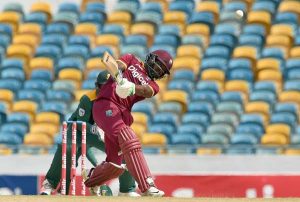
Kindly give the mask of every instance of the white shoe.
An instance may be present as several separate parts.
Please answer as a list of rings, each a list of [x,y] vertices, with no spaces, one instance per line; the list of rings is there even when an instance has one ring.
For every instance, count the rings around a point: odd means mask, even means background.
[[[55,189],[50,183],[47,179],[45,179],[42,184],[40,195],[51,195],[51,194]]]
[[[119,192],[118,196],[122,196],[135,197],[141,197],[141,195],[136,192],[126,192],[128,193]]]
[[[153,186],[151,186],[148,190],[143,193],[142,192],[142,196],[148,196],[157,197],[161,197],[165,195],[166,194],[162,191]]]
[[[91,195],[94,196],[101,196],[100,187],[98,186],[94,186],[96,187],[88,187]],[[89,175],[88,177],[90,170],[91,169],[83,169],[81,173],[82,176],[84,180],[85,181],[89,179]]]

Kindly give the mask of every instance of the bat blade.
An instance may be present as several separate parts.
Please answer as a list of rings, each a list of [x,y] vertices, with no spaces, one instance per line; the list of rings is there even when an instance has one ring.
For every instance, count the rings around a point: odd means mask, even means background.
[[[122,77],[122,72],[119,70],[118,65],[116,61],[111,54],[109,54],[106,50],[103,56],[102,61],[105,65],[108,71],[113,78],[117,83],[119,86],[122,82],[123,76]]]

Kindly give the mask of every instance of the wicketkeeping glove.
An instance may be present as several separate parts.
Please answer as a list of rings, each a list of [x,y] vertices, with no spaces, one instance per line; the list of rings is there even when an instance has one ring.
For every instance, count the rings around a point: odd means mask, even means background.
[[[123,81],[121,85],[117,85],[116,88],[116,92],[118,96],[124,99],[127,98],[127,97],[135,94],[135,84],[129,81],[125,78],[123,78]]]

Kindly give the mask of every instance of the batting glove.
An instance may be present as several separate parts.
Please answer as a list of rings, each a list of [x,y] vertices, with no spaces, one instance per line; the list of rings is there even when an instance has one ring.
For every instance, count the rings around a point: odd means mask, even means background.
[[[116,94],[120,97],[124,99],[127,98],[127,97],[135,94],[135,84],[129,81],[125,78],[123,78],[123,81],[121,85],[117,85],[116,88]]]

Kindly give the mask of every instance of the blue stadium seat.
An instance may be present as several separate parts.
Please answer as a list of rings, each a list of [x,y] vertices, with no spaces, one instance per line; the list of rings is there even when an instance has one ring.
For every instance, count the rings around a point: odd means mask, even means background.
[[[55,71],[57,75],[59,71],[66,68],[72,68],[82,70],[83,68],[83,61],[78,58],[73,58],[67,57],[65,58],[61,58],[59,61],[57,66],[55,70]]]
[[[164,34],[168,35],[169,34],[174,35],[179,37],[182,35],[180,34],[181,32],[178,26],[170,24],[163,24],[159,26],[158,34]]]
[[[52,23],[56,25],[62,25],[66,26],[72,31],[74,30],[74,26],[77,24],[78,20],[78,16],[75,14],[71,12],[58,12],[53,16]]]
[[[173,35],[167,34],[156,34],[154,40],[154,44],[158,44],[158,45],[162,44],[169,45],[175,48],[179,45],[179,42],[177,37]]]
[[[86,8],[86,12],[95,13],[93,12],[98,13],[105,15],[106,15],[105,6],[105,4],[101,2],[89,2],[88,4],[87,2]]]
[[[30,79],[31,78],[33,80],[42,80],[47,81],[49,82],[53,80],[53,76],[51,71],[42,69],[35,69],[37,70],[33,70],[31,73]]]
[[[183,133],[175,133],[175,134],[171,136],[171,141],[172,145],[196,145],[200,143],[201,141],[200,137],[196,138],[193,134],[187,133],[181,134]]]
[[[194,101],[205,101],[210,103],[214,103],[213,104],[215,108],[217,104],[218,103],[220,98],[219,99],[219,94],[213,91],[207,90],[197,90],[195,91],[191,94],[192,96],[191,100]]]
[[[18,145],[22,144],[23,140],[23,138],[18,135],[19,134],[11,133],[8,135],[7,132],[0,132],[0,144],[11,145]]]
[[[156,27],[162,23],[162,14],[156,12],[150,11],[146,11],[140,10],[140,11],[136,13],[135,18],[135,23],[149,23],[155,26]]]
[[[192,45],[196,45],[202,48],[203,50],[204,48],[204,46],[202,38],[200,36],[192,34],[188,35],[185,35],[181,37],[181,41],[182,45],[187,45],[191,44]]]
[[[58,12],[71,12],[77,14],[75,15],[79,15],[80,11],[78,5],[74,3],[66,2],[64,3],[62,3],[59,5]]]
[[[255,34],[260,36],[262,36],[260,37],[264,39],[266,35],[266,31],[264,26],[260,24],[248,24],[244,26],[243,29],[243,33],[246,34]]]
[[[198,138],[202,136],[201,135],[205,132],[205,128],[200,125],[193,123],[186,123],[188,124],[184,124],[180,125],[177,129],[177,132],[183,134],[187,133],[192,134],[196,137]]]
[[[215,133],[217,134],[206,134],[202,135],[202,144],[207,145],[218,145],[223,146],[228,144],[229,142],[229,141],[228,137],[222,134]]]
[[[63,57],[69,57],[77,59],[86,60],[89,56],[89,49],[84,45],[71,45],[67,46],[64,50],[64,52]]]
[[[69,36],[71,34],[71,30],[69,26],[65,24],[52,23],[48,25],[47,24],[46,33],[47,34],[61,34],[67,36]]]
[[[255,145],[259,143],[259,138],[258,140],[257,136],[251,134],[243,133],[236,133],[232,135],[231,140],[230,139],[231,144],[235,144],[250,145]]]
[[[149,101],[142,101],[137,103],[132,107],[132,111],[135,112],[142,112],[148,115],[148,117],[152,118],[156,110],[155,107],[154,103],[153,103]]]
[[[91,70],[88,74],[87,76],[87,80],[94,80],[95,81],[96,80],[99,73],[103,71],[104,70],[94,69],[96,70]]]
[[[23,89],[19,91],[17,96],[19,100],[28,100],[33,101],[39,104],[40,104],[44,101],[45,97],[44,92],[37,90],[25,89]]]
[[[40,111],[43,112],[54,112],[60,115],[60,120],[64,120],[64,116],[66,112],[67,108],[67,104],[65,102],[61,101],[47,101],[43,103]]]
[[[23,70],[14,68],[10,68],[3,70],[1,73],[1,79],[12,79],[17,80],[21,82],[23,82],[25,79],[25,72]]]
[[[245,2],[239,1],[231,1],[229,2],[225,4],[224,3],[224,8],[222,8],[226,11],[233,11],[242,10],[245,14],[247,11],[247,6]]]
[[[98,46],[92,49],[90,54],[90,58],[95,58],[102,57],[105,51],[109,52],[112,56],[113,54],[113,50],[108,46]]]
[[[24,66],[23,68],[23,61],[19,59],[15,58],[7,58],[3,60],[1,64],[1,68],[0,69],[1,71],[6,69],[10,69],[10,68],[23,70]]]
[[[227,60],[230,58],[231,53],[229,49],[227,47],[219,45],[212,45],[214,46],[210,46],[206,49],[204,57],[207,58],[216,57],[223,58]]]
[[[205,114],[209,117],[211,116],[214,111],[214,108],[212,104],[207,102],[199,101],[192,101],[194,102],[190,102],[190,104],[188,106],[188,112],[204,113]]]
[[[84,80],[81,85],[81,89],[91,90],[95,89],[95,80],[93,79],[86,79],[88,80]]]
[[[283,123],[289,125],[291,129],[292,134],[293,133],[295,132],[296,124],[297,124],[296,122],[296,118],[293,114],[286,112],[276,112],[272,114],[270,119],[270,123]]]
[[[58,34],[47,34],[43,36],[42,39],[41,45],[54,45],[59,48],[62,53],[62,49],[63,50],[66,43],[66,37],[64,35]]]
[[[140,10],[143,11],[149,11],[156,12],[160,14],[162,14],[162,7],[160,3],[156,2],[144,2],[141,6]]]
[[[187,113],[182,116],[182,124],[199,124],[197,125],[204,127],[202,128],[206,128],[208,126],[210,122],[210,118],[207,114],[203,113]]]
[[[198,23],[202,23],[208,25],[210,29],[210,33],[213,33],[214,31],[214,20],[215,22],[214,16],[212,12],[193,12],[193,13],[189,20],[189,24]]]
[[[134,16],[135,12],[136,14],[139,8],[140,4],[140,3],[136,1],[132,2],[134,1],[123,0],[119,2],[115,5],[115,6],[114,10],[117,10],[126,11],[130,13],[131,13],[132,16]]]
[[[173,71],[172,81],[173,80],[180,80],[193,81],[195,80],[195,76],[193,71],[192,70],[184,69],[181,69]]]
[[[243,109],[243,105],[241,103],[234,101],[224,101],[220,102],[217,106],[217,112],[229,112],[234,113],[239,116],[240,115],[242,114],[244,110]]]
[[[243,114],[240,118],[240,124],[248,123],[252,123],[258,125],[263,128],[264,128],[264,122],[263,117],[259,114]]]
[[[263,49],[261,54],[261,58],[265,58],[272,57],[276,58],[282,61],[286,60],[285,59],[285,56],[283,55],[285,55],[283,51],[283,49],[274,47],[267,47]]]
[[[186,1],[172,1],[174,2],[170,2],[169,6],[169,10],[172,11],[180,11],[184,12],[189,18],[192,13],[193,13],[194,5],[192,2]]]
[[[229,91],[225,92],[222,94],[220,99],[222,100],[220,101],[227,101],[240,103],[241,107],[244,103],[244,101],[243,96],[241,92],[233,91]]]
[[[244,124],[240,124],[236,129],[236,133],[243,134],[251,134],[257,137],[258,138],[260,138],[264,133],[264,128],[263,128],[256,124],[250,123],[242,123]]]
[[[286,76],[286,80],[300,80],[300,68],[298,69],[293,69],[289,71],[288,72]]]
[[[4,89],[8,89],[14,92],[16,92],[21,89],[22,86],[22,82],[18,80],[14,79],[0,79],[0,88]]]
[[[127,45],[141,45],[147,47],[147,37],[144,35],[127,35],[126,39],[125,37],[125,42],[123,42]]]
[[[28,131],[28,126],[27,126],[22,123],[7,123],[3,124],[0,130],[0,134],[2,132],[4,132],[8,134],[12,133],[16,134],[20,137],[23,138],[24,136]]]
[[[102,33],[105,34],[114,34],[119,36],[120,38],[121,36],[121,40],[124,36],[124,29],[121,25],[115,24],[107,24],[103,26]]]
[[[299,145],[300,143],[300,134],[299,136],[300,132],[298,135],[298,133],[296,134],[291,136],[290,144],[293,145]]]
[[[203,81],[199,80],[201,81],[197,82],[196,87],[197,90],[208,90],[213,91],[217,93],[219,93],[219,88],[217,83],[213,81]]]
[[[177,128],[177,127],[179,123],[179,116],[176,114],[169,112],[160,112],[156,113],[153,117],[152,124],[167,124],[171,125],[175,128]]]
[[[78,35],[73,35],[72,37],[71,35],[68,41],[69,45],[81,45],[85,46],[89,51],[90,47],[90,40],[88,36]]]
[[[73,101],[74,97],[71,93],[66,91],[60,90],[47,90],[46,95],[47,101],[61,101],[67,103],[71,103]]]
[[[239,41],[239,45],[242,46],[253,46],[259,49],[261,49],[264,44],[264,42],[263,38],[260,38],[262,37],[256,34],[242,34],[241,36],[240,34]]]
[[[212,68],[213,69],[217,69],[221,70],[225,72],[227,67],[227,59],[225,59],[221,57],[212,57],[210,58],[204,58],[201,63],[202,63],[201,66],[201,71],[203,71],[203,70]]]
[[[154,45],[150,47],[149,52],[152,52],[156,50],[163,50],[167,51],[174,59],[176,56],[176,48],[173,47],[168,45],[162,44],[154,44]]]
[[[39,46],[36,50],[35,57],[48,57],[50,58],[56,63],[58,59],[61,55],[61,51],[57,46],[53,45],[43,45]]]
[[[7,35],[7,36],[11,37],[13,32],[12,27],[7,24],[0,24],[0,33],[3,34]]]
[[[73,82],[75,81],[69,80],[55,80],[52,85],[53,86],[53,90],[61,90],[69,92],[73,94],[76,91],[77,87],[76,83]],[[97,79],[93,79],[94,81]]]
[[[250,101],[263,101],[268,103],[270,107],[273,107],[277,99],[276,96],[277,95],[272,93],[272,92],[265,90],[261,90],[253,92],[250,95]]]
[[[7,114],[7,108],[5,103],[1,102],[0,103],[0,125],[6,122]]]
[[[227,75],[227,80],[244,80],[250,83],[253,83],[254,79],[253,71],[252,70],[242,69],[234,69],[230,71],[229,71]]]
[[[171,112],[177,114],[181,114],[183,111],[183,107],[179,102],[173,101],[167,101],[165,102],[161,102],[158,107],[158,112]]]
[[[235,144],[233,144],[226,148],[225,153],[231,155],[246,155],[255,154],[255,146],[251,145]]]
[[[296,103],[276,103],[275,107],[274,108],[274,112],[284,112],[292,114],[297,120],[298,121],[299,121],[298,118],[299,120],[298,115],[299,117],[299,111],[298,107]]]
[[[121,53],[121,55],[128,53],[134,54],[135,55],[141,59],[143,61],[144,61],[146,56],[148,52],[148,51],[147,47],[146,47],[142,45],[124,45],[120,47]]]
[[[39,24],[42,28],[43,31],[46,27],[48,18],[46,13],[40,12],[32,12],[34,13],[30,13],[25,15],[25,19],[24,22],[27,23],[34,23]]]
[[[173,80],[168,83],[168,90],[182,90],[189,94],[190,96],[194,89],[194,82],[185,80]]]
[[[166,135],[167,138],[169,143],[171,142],[171,137],[176,131],[175,127],[170,124],[165,124],[167,123],[162,124],[159,123],[155,124],[151,124],[148,128],[148,132],[153,133],[161,133],[165,135]]]
[[[234,128],[238,125],[239,121],[239,116],[233,113],[229,112],[223,112],[219,113],[214,113],[212,117],[211,122],[214,124],[220,123],[229,125],[233,128]]]
[[[255,11],[266,11],[272,15],[276,12],[276,4],[271,1],[257,1],[259,2],[254,2],[254,4],[252,6],[252,10]]]
[[[276,16],[275,17],[275,23],[280,24],[290,24],[297,25],[298,23],[298,17],[296,13],[292,12],[277,12]]]
[[[231,50],[235,47],[236,41],[235,37],[232,36],[228,34],[213,34],[210,39],[210,45],[220,45],[228,47]]]
[[[79,18],[79,22],[82,23],[92,23],[98,25],[98,26],[99,32],[101,27],[104,23],[106,18],[105,15],[98,13],[91,12],[93,13],[88,12],[84,12],[83,14],[82,12]]]
[[[11,42],[11,37],[7,36],[9,35],[4,34],[0,34],[1,38],[0,39],[0,47],[4,49],[6,49],[9,45]]]
[[[295,80],[293,81],[286,81],[284,84],[284,90],[289,90],[300,91],[300,80]]]
[[[273,93],[275,95],[277,94],[276,85],[274,82],[270,81],[257,81],[254,85],[254,86],[253,90],[256,91],[269,91]]]
[[[24,124],[27,128],[30,124],[30,116],[26,113],[15,112],[8,114],[7,119],[7,123],[9,123]]]
[[[240,35],[241,29],[240,31],[240,26],[238,24],[228,23],[224,22],[226,23],[220,23],[216,25],[215,30],[215,34],[228,34],[235,38],[236,38]]]

